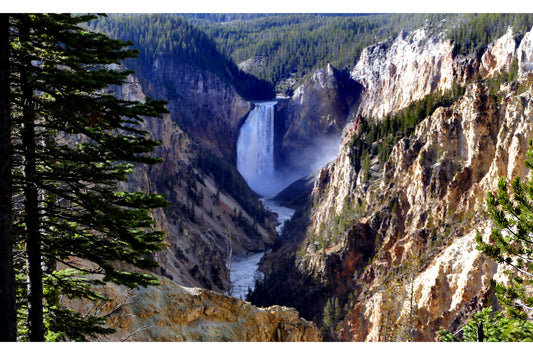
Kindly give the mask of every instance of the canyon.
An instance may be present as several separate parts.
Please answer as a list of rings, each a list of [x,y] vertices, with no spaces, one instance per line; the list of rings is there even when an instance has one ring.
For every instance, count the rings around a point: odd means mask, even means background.
[[[113,90],[124,99],[143,101],[148,95],[167,100],[170,113],[159,119],[146,119],[143,128],[162,143],[155,153],[164,161],[150,168],[139,166],[123,189],[164,193],[172,207],[153,212],[157,227],[165,231],[167,248],[153,255],[162,267],[154,271],[161,285],[131,290],[112,286],[103,291],[116,301],[103,307],[108,311],[117,309],[107,322],[119,332],[101,340],[158,341],[437,341],[440,327],[456,333],[474,313],[489,305],[499,308],[489,280],[505,280],[504,270],[476,249],[476,233],[488,240],[493,225],[485,209],[486,194],[497,189],[498,178],[531,177],[524,164],[532,135],[533,105],[533,30],[517,39],[512,29],[488,46],[482,56],[454,54],[454,44],[442,34],[434,34],[426,26],[365,48],[353,67],[341,71],[329,64],[312,72],[289,97],[268,102],[243,99],[234,88],[211,72],[175,62],[171,57],[159,56],[142,79],[131,75],[126,84]],[[381,122],[430,94],[450,90],[457,84],[466,91],[451,104],[438,108],[414,127],[413,133],[396,141],[386,159],[380,162],[375,142],[366,172],[354,164],[354,138],[361,134],[360,121]],[[264,254],[258,267],[265,275],[246,301],[225,294],[231,287],[231,256],[237,259]],[[276,203],[296,210],[283,229],[262,198],[277,195]],[[499,84],[494,95],[487,82],[507,73],[514,64],[518,67],[516,82]],[[245,143],[254,134],[263,147]],[[267,122],[251,122],[269,117]]]
[[[489,191],[495,191],[500,177],[510,180],[517,175],[522,179],[531,175],[523,163],[531,136],[532,102],[531,74],[528,59],[532,51],[529,40],[532,32],[526,34],[520,43],[515,43],[509,32],[488,48],[479,62],[474,58],[452,58],[452,46],[449,41],[424,36],[424,30],[408,35],[403,33],[387,45],[379,44],[365,49],[351,75],[356,80],[360,80],[364,88],[356,113],[380,119],[405,107],[413,100],[455,82],[466,83],[466,93],[450,106],[440,108],[417,125],[413,135],[396,142],[387,160],[381,165],[376,154],[371,156],[369,174],[356,170],[351,159],[353,135],[357,134],[356,121],[348,124],[343,132],[340,154],[321,171],[315,182],[308,208],[309,220],[305,231],[292,230],[300,237],[293,237],[267,260],[271,268],[281,256],[291,251],[296,254],[291,267],[272,273],[271,279],[287,280],[266,284],[271,287],[287,287],[286,293],[294,295],[290,301],[280,295],[268,301],[283,300],[300,310],[305,317],[310,318],[327,310],[334,301],[340,303],[336,322],[326,330],[329,339],[347,341],[438,340],[437,332],[441,327],[456,333],[474,312],[488,305],[498,306],[489,283],[491,279],[504,279],[503,270],[476,249],[475,235],[479,233],[488,240],[492,226],[485,209],[485,197]],[[503,98],[496,100],[482,83],[469,81],[465,74],[479,72],[482,78],[489,78],[508,69],[514,59],[518,62],[519,84],[523,83],[523,90],[503,85],[497,89]],[[410,325],[405,321],[414,315],[416,320]],[[259,293],[255,301],[267,297]],[[306,286],[304,295],[297,291]]]

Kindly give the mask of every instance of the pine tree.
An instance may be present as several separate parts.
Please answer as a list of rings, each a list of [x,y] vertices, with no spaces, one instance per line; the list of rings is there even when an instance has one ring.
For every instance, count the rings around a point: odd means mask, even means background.
[[[533,285],[533,181],[527,181],[521,182],[518,176],[512,182],[512,197],[509,193],[507,182],[504,178],[500,179],[496,195],[489,191],[487,199],[487,206],[488,212],[496,226],[492,231],[491,238],[493,242],[485,243],[479,233],[476,238],[479,250],[500,264],[510,267],[505,273],[509,276],[510,282],[509,286],[492,281],[498,299],[506,308],[508,314],[512,317],[518,319],[525,319],[527,311],[533,311],[533,300],[531,289]],[[525,165],[529,168],[533,168],[533,151],[528,149]],[[530,148],[533,144],[530,140]]]
[[[480,341],[489,342],[500,342],[533,341],[533,323],[524,320],[516,319],[511,319],[501,312],[493,312],[492,307],[488,307],[474,315],[473,319],[468,322],[462,329],[462,336],[460,337],[449,333],[442,328],[439,332],[440,340],[447,342],[455,342],[459,341],[474,342]]]
[[[15,281],[13,261],[13,239],[11,230],[12,192],[12,184],[11,171],[12,167],[11,134],[10,92],[9,77],[10,70],[9,57],[10,52],[9,37],[9,15],[0,13],[0,341],[16,341],[16,318],[15,295]]]
[[[14,227],[19,235],[19,248],[26,253],[29,294],[20,289],[20,327],[24,329],[26,308],[28,315],[29,340],[60,339],[83,340],[89,335],[113,332],[103,326],[103,317],[84,316],[62,307],[60,296],[85,298],[94,301],[104,299],[92,286],[112,282],[132,287],[157,283],[155,277],[134,270],[154,268],[157,264],[150,255],[161,247],[163,233],[154,229],[149,210],[167,205],[162,196],[136,192],[117,191],[117,183],[126,180],[136,164],[153,164],[160,160],[147,155],[160,143],[146,138],[147,133],[137,128],[145,116],[159,116],[165,111],[164,102],[147,99],[145,103],[124,101],[117,98],[107,89],[111,85],[121,85],[131,72],[120,68],[120,63],[125,59],[137,55],[137,51],[128,48],[133,43],[113,40],[106,36],[85,30],[79,25],[95,18],[91,15],[75,16],[60,14],[14,14],[13,69],[17,74],[12,83],[15,111],[15,158],[18,162],[14,183],[24,197]],[[24,282],[25,274],[18,277]]]
[[[478,233],[476,237],[478,249],[501,265],[508,268],[503,272],[509,276],[509,285],[490,280],[496,295],[501,305],[505,307],[505,313],[499,312],[492,312],[491,306],[475,314],[473,319],[463,328],[462,340],[443,329],[439,332],[441,341],[533,341],[533,323],[527,318],[533,309],[533,299],[532,295],[533,278],[533,180],[528,180],[521,182],[518,176],[512,180],[512,194],[510,194],[507,181],[503,177],[499,180],[497,194],[489,192],[486,200],[488,213],[496,226],[492,231],[489,243],[483,241],[482,235]],[[530,149],[527,153],[526,167],[533,168],[533,141],[529,141]]]

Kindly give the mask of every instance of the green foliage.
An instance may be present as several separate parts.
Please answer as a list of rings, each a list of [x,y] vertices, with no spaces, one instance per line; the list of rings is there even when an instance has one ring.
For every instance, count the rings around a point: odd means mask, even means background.
[[[351,162],[356,171],[363,171],[365,180],[369,179],[370,156],[377,154],[380,164],[386,162],[390,155],[393,146],[403,137],[408,137],[414,132],[415,126],[425,118],[429,116],[439,107],[448,107],[460,97],[464,95],[465,88],[454,83],[451,89],[444,92],[434,92],[427,95],[422,99],[412,103],[392,116],[388,116],[379,122],[375,121],[368,122],[367,119],[361,117],[357,131],[352,137],[350,144],[351,152],[350,156]]]
[[[533,310],[533,297],[531,297],[531,289],[533,285],[533,238],[533,181],[521,182],[518,176],[512,182],[512,195],[509,190],[507,182],[503,177],[499,180],[497,193],[489,192],[487,198],[487,210],[496,227],[492,229],[491,237],[488,243],[484,241],[482,235],[478,233],[476,237],[477,249],[500,264],[509,267],[504,272],[509,278],[509,285],[490,280],[499,302],[505,307],[506,314],[499,312],[492,313],[491,306],[474,315],[473,319],[463,328],[462,340],[443,329],[439,332],[441,341],[533,341],[533,323],[527,319],[527,313]],[[530,148],[527,153],[526,165],[529,169],[533,168],[533,152]],[[530,140],[530,147],[533,147],[533,142]]]
[[[339,299],[335,297],[328,299],[324,307],[322,321],[322,325],[320,329],[323,335],[324,339],[329,339],[330,335],[333,331],[336,324],[341,321],[344,316],[344,312],[339,303]]]
[[[461,15],[458,26],[453,27],[448,36],[454,45],[454,55],[462,55],[475,54],[479,59],[491,42],[504,35],[510,25],[513,27],[513,31],[516,40],[520,40],[523,35],[530,30],[533,23],[533,15],[524,13],[510,14],[485,13],[481,14],[467,14]]]
[[[214,38],[220,50],[238,63],[257,56],[264,60],[264,66],[252,72],[259,77],[277,85],[277,92],[289,92],[292,86],[284,84],[283,80],[292,78],[295,84],[302,78],[312,73],[314,69],[324,67],[328,62],[338,68],[352,68],[364,48],[377,42],[395,36],[403,30],[413,30],[427,24],[436,26],[444,18],[454,17],[456,15],[434,14],[383,14],[379,15],[351,14],[224,14],[191,14],[186,16]]]
[[[526,311],[533,310],[533,298],[531,294],[531,289],[533,285],[533,242],[532,238],[533,230],[533,181],[521,182],[517,176],[512,182],[512,196],[509,192],[507,183],[504,178],[500,179],[497,193],[488,192],[487,205],[488,213],[496,226],[492,231],[490,243],[485,243],[479,233],[476,238],[478,244],[477,248],[500,264],[508,265],[509,269],[505,272],[509,277],[511,282],[509,286],[493,282],[496,294],[502,305],[506,306],[507,313],[513,318],[526,319]],[[530,170],[533,166],[533,151],[528,150],[526,165]],[[530,147],[533,147],[533,142],[530,141]]]
[[[88,336],[114,332],[104,326],[104,317],[92,315],[83,315],[66,308],[60,301],[61,297],[86,299],[92,301],[104,299],[93,287],[110,281],[131,287],[157,284],[157,277],[133,270],[152,269],[158,265],[152,257],[153,252],[162,248],[163,233],[155,229],[150,210],[168,205],[162,196],[138,192],[118,191],[118,183],[127,181],[135,164],[153,164],[161,160],[149,155],[160,143],[147,138],[147,133],[138,127],[144,116],[159,116],[166,111],[163,101],[147,99],[145,103],[120,100],[112,95],[107,87],[122,84],[131,71],[120,70],[121,61],[136,56],[137,51],[127,49],[131,44],[82,29],[79,25],[97,17],[92,15],[73,16],[66,14],[17,14],[12,16],[12,70],[11,82],[13,115],[14,197],[16,207],[13,214],[18,290],[19,340],[84,340]]]
[[[235,63],[220,52],[213,39],[201,30],[180,16],[171,14],[133,14],[129,15],[110,15],[106,18],[101,18],[90,23],[90,28],[122,40],[132,40],[139,51],[138,59],[126,61],[128,67],[133,68],[142,78],[149,78],[157,59],[161,57],[168,58],[179,64],[185,64],[214,73],[224,81],[233,86],[245,99],[269,99],[274,97],[273,87],[269,82],[262,80],[239,70]]]
[[[442,328],[439,332],[440,341],[449,342],[455,342],[459,341],[472,342],[482,341],[487,342],[513,342],[524,341],[529,342],[533,341],[533,323],[525,320],[513,319],[506,316],[501,312],[493,312],[491,307],[487,307],[474,315],[473,319],[468,322],[462,329],[462,335],[460,338],[450,333]]]

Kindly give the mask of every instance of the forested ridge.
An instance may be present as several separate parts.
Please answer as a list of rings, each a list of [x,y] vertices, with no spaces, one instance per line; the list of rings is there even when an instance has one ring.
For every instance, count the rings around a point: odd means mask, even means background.
[[[424,25],[427,21],[435,23],[448,16],[444,14],[378,15],[344,14],[274,14],[256,15],[251,17],[207,15],[201,14],[186,16],[215,39],[220,49],[238,63],[254,57],[261,57],[266,60],[263,68],[251,71],[256,75],[277,85],[277,91],[290,90],[300,79],[304,78],[314,70],[325,66],[328,62],[340,69],[351,68],[356,62],[362,50],[372,44],[395,36],[402,30],[413,30]],[[295,79],[291,85],[282,84],[282,81],[291,78]]]
[[[311,74],[314,70],[325,66],[328,62],[340,69],[350,68],[355,65],[363,49],[368,46],[397,36],[402,31],[411,31],[425,26],[432,34],[445,36],[454,43],[456,55],[481,54],[489,43],[504,34],[509,26],[513,26],[516,36],[525,33],[533,23],[531,14],[186,14],[185,18],[196,24],[216,41],[218,48],[237,63],[243,62],[250,58],[259,57],[263,62],[262,67],[250,70],[253,74],[276,85],[278,91],[289,93],[297,86],[301,79]],[[292,79],[292,83],[283,83],[288,79]]]
[[[156,56],[168,54],[180,62],[192,64],[199,68],[213,72],[235,87],[239,93],[248,99],[266,98],[273,95],[273,87],[280,93],[288,94],[316,69],[325,67],[328,62],[339,69],[350,69],[356,64],[363,49],[372,44],[394,38],[402,31],[411,31],[424,27],[433,34],[446,37],[453,42],[455,55],[480,55],[491,41],[503,35],[509,26],[513,26],[516,38],[523,34],[533,25],[533,14],[439,14],[137,14],[111,15],[91,23],[90,27],[120,39],[133,41],[140,52],[139,58],[127,63],[140,74],[149,72]],[[247,75],[235,65],[255,57],[260,64],[252,66]]]
[[[168,14],[133,14],[129,15],[112,15],[92,21],[88,26],[93,30],[104,33],[114,38],[133,41],[135,48],[139,50],[139,57],[126,61],[126,65],[134,70],[140,77],[147,78],[157,57],[168,57],[180,64],[187,64],[202,70],[207,70],[217,75],[224,81],[234,87],[240,95],[249,100],[266,99],[272,98],[274,94],[272,85],[240,70],[233,61],[219,51],[213,39],[195,26],[178,15]]]

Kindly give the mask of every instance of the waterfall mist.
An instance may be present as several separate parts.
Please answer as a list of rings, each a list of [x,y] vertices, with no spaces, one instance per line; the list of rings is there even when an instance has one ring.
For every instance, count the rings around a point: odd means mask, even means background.
[[[237,168],[252,190],[266,198],[271,198],[288,186],[296,180],[306,176],[327,163],[333,159],[339,150],[340,137],[330,138],[315,138],[315,144],[306,148],[298,157],[298,162],[276,170],[274,160],[274,107],[277,101],[268,101],[266,102],[257,102],[240,130],[237,142]]]

